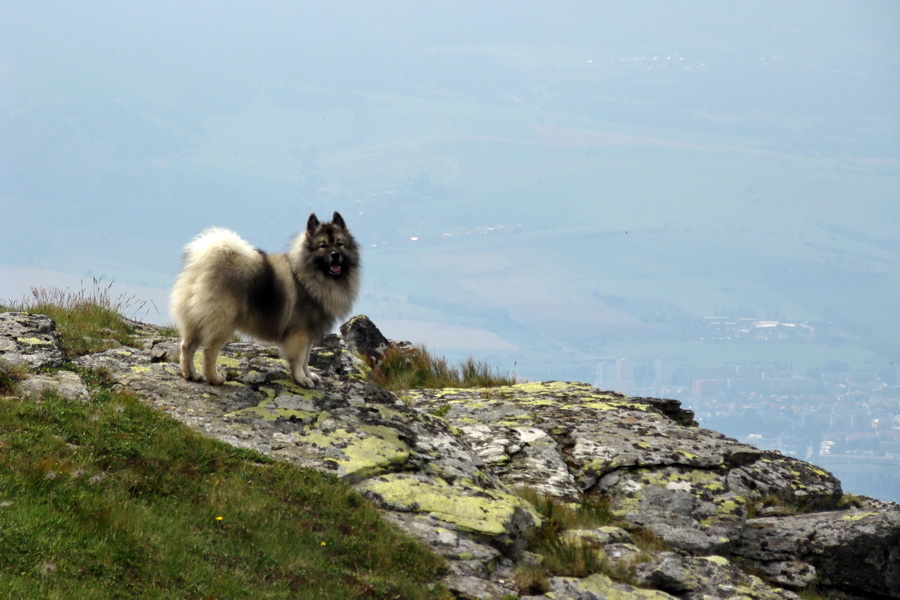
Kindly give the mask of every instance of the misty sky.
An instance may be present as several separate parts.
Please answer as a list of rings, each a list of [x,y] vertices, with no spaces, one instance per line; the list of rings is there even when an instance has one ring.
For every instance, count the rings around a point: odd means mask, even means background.
[[[484,289],[481,306],[509,311],[510,320],[527,323],[563,289],[574,316],[607,314],[596,297],[610,293],[679,298],[684,310],[708,310],[671,282],[655,289],[652,267],[620,262],[622,273],[538,257],[527,266],[535,284],[509,279],[514,261],[498,276],[468,277],[528,256],[519,245],[500,249],[472,246],[465,235],[492,227],[529,234],[527,247],[552,254],[561,241],[553,236],[630,234],[641,241],[647,265],[672,258],[683,239],[650,248],[651,233],[699,237],[724,222],[733,229],[698,243],[690,265],[690,287],[734,271],[757,274],[758,282],[717,282],[715,302],[769,303],[798,313],[886,311],[886,299],[873,308],[811,306],[791,290],[764,290],[763,279],[787,279],[787,268],[825,273],[837,255],[886,295],[897,289],[895,262],[900,225],[900,3],[892,1],[614,2],[15,2],[0,0],[0,279],[0,298],[20,298],[35,280],[57,272],[61,282],[92,276],[145,287],[160,304],[178,268],[179,248],[210,224],[233,227],[255,244],[277,251],[311,213],[341,209],[366,247],[368,274],[363,303],[397,320],[432,320],[442,281],[460,295],[446,300],[457,306]],[[398,243],[443,235],[455,239],[453,271],[441,255],[422,271]],[[728,254],[733,247],[777,248],[768,255]],[[768,268],[786,255],[797,261],[770,278]],[[720,255],[724,264],[707,266],[703,254]],[[526,301],[520,289],[542,288]],[[422,297],[415,314],[400,314]]]

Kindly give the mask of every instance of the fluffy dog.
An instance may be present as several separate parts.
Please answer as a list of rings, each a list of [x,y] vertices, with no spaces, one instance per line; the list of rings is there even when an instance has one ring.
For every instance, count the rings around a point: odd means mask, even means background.
[[[308,363],[313,343],[333,328],[336,322],[349,314],[358,293],[360,259],[358,246],[339,213],[335,212],[331,222],[321,223],[314,213],[309,216],[306,230],[294,239],[286,253],[269,254],[252,246],[231,230],[220,228],[206,229],[184,248],[184,266],[171,292],[171,311],[181,336],[181,372],[187,380],[199,380],[194,365],[194,354],[203,346],[203,375],[210,384],[219,385],[224,381],[216,372],[216,361],[221,348],[238,331],[279,345],[294,380],[303,387],[316,387],[319,377],[310,372]]]

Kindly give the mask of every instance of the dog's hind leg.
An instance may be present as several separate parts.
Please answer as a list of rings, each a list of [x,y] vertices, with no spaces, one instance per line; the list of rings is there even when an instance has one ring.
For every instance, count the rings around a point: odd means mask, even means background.
[[[314,388],[319,382],[319,377],[311,372],[308,365],[312,347],[312,338],[307,331],[298,331],[291,334],[282,344],[282,351],[289,364],[291,375],[295,382],[304,388]]]
[[[184,378],[190,381],[195,381],[199,379],[194,366],[194,357],[200,345],[200,340],[195,332],[185,332],[180,345],[180,361],[181,371]]]
[[[204,342],[203,367],[204,375],[210,385],[221,385],[225,379],[219,376],[216,369],[216,363],[219,352],[224,345],[231,338],[232,333],[225,334]]]

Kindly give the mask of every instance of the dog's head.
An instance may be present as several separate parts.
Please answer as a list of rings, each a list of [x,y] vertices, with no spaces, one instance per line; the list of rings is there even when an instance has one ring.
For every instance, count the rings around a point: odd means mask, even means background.
[[[321,223],[313,212],[308,219],[306,234],[306,245],[316,267],[328,277],[341,278],[347,275],[348,271],[356,267],[358,263],[358,248],[354,239],[348,230],[345,221],[339,213],[335,210],[332,221]]]

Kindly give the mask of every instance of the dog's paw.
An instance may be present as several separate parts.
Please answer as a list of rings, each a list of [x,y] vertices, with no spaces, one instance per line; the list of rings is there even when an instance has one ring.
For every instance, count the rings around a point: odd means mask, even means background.
[[[209,384],[215,386],[219,386],[223,384],[225,380],[221,377],[217,375],[213,377],[208,377],[207,380]]]
[[[317,383],[315,379],[302,374],[294,377],[294,381],[300,386],[306,388],[315,388]]]
[[[203,380],[200,376],[195,373],[186,373],[182,372],[181,374],[184,379],[190,382],[199,382]]]
[[[293,373],[293,378],[296,383],[302,387],[307,388],[315,388],[320,382],[320,377],[314,373],[301,371]]]

